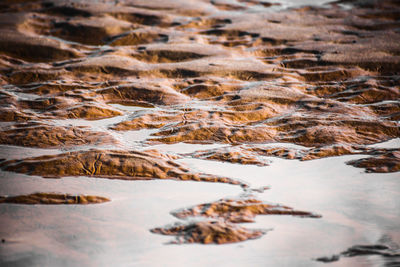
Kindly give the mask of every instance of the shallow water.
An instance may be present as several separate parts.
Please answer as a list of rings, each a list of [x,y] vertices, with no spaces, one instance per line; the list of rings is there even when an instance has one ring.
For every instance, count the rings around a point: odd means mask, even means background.
[[[327,0],[271,0],[267,2],[274,3],[278,3],[283,8],[297,7],[302,6],[323,6],[333,2],[335,1]]]
[[[389,236],[395,243],[400,241],[400,229],[398,223],[400,216],[400,203],[392,200],[399,199],[398,174],[367,174],[353,167],[345,165],[346,161],[358,156],[346,156],[303,162],[273,158],[271,166],[259,167],[213,162],[187,159],[182,161],[200,169],[243,179],[253,187],[270,186],[269,190],[262,193],[255,193],[259,198],[272,203],[280,203],[301,209],[315,211],[322,215],[321,219],[308,219],[289,216],[257,216],[255,224],[247,225],[251,228],[271,229],[263,238],[242,243],[218,246],[190,245],[167,245],[173,238],[151,234],[148,229],[179,221],[168,212],[184,207],[228,197],[234,197],[244,193],[239,186],[208,183],[165,181],[138,181],[134,182],[80,177],[75,178],[47,179],[1,172],[1,194],[26,194],[39,191],[96,194],[112,198],[112,203],[91,206],[25,206],[8,204],[0,206],[1,213],[0,222],[3,226],[0,235],[7,240],[2,246],[2,259],[6,262],[24,266],[28,257],[30,266],[52,265],[72,266],[78,263],[90,266],[108,266],[113,263],[119,266],[202,266],[212,264],[224,266],[242,266],[250,264],[254,266],[317,266],[323,264],[311,260],[320,256],[338,253],[355,244],[375,243],[384,236]],[[380,266],[384,263],[384,258],[375,256],[341,260],[331,266]]]

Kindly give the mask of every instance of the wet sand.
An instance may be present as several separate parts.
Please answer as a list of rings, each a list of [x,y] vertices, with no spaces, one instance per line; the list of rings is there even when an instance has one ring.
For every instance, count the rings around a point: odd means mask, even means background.
[[[6,266],[110,266],[209,266],[317,266],[328,262],[334,266],[375,266],[400,264],[399,244],[400,98],[399,74],[400,60],[399,3],[391,0],[379,1],[277,1],[105,1],[7,1],[0,3],[0,150],[0,264]]]

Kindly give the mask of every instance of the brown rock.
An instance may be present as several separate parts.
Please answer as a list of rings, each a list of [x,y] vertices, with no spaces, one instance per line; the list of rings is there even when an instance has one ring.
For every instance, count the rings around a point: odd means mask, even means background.
[[[63,60],[71,58],[76,58],[83,55],[76,50],[70,48],[63,43],[59,41],[53,39],[42,37],[36,37],[24,35],[19,33],[10,31],[0,30],[0,34],[2,37],[0,40],[0,52],[10,56],[14,57],[28,61],[37,62],[45,62]]]
[[[218,149],[207,151],[198,151],[189,155],[194,157],[199,158],[210,160],[214,160],[233,163],[257,165],[260,166],[268,166],[270,161],[260,158],[257,154],[240,147],[234,147],[233,149],[227,148]]]
[[[256,215],[288,215],[304,217],[319,218],[322,216],[308,212],[295,210],[286,206],[267,204],[255,199],[233,200],[235,199],[223,199],[212,203],[198,205],[190,208],[177,211],[172,214],[179,218],[183,218],[201,216],[212,218],[221,218],[225,221],[235,223],[253,222]]]
[[[361,168],[365,168],[367,172],[385,173],[392,172],[396,172],[400,171],[400,150],[397,150],[374,156],[357,160],[347,162],[347,164],[353,165],[355,167]]]
[[[94,204],[107,202],[111,201],[108,198],[96,196],[78,195],[61,194],[51,193],[34,193],[34,194],[14,196],[9,196],[5,197],[0,195],[0,203],[25,204]]]
[[[352,257],[372,255],[378,255],[383,257],[387,259],[390,264],[396,266],[399,262],[396,260],[400,255],[397,243],[392,242],[394,243],[389,245],[385,244],[361,245],[356,245],[351,247],[345,251],[344,251],[339,254],[334,255],[329,257],[321,257],[314,260],[326,263],[337,261],[342,257]],[[393,260],[388,259],[394,259]]]
[[[112,144],[117,142],[108,134],[101,132],[95,132],[87,130],[83,128],[75,127],[68,127],[54,126],[42,124],[30,123],[24,124],[17,124],[0,132],[0,144],[4,144],[11,145],[31,147],[50,148],[68,147],[82,145]]]
[[[233,243],[261,237],[264,233],[264,231],[258,230],[251,230],[227,223],[216,221],[205,221],[183,225],[177,225],[165,228],[156,228],[151,230],[151,232],[166,235],[175,235],[177,239],[176,243],[196,243],[209,244],[213,243],[218,244]]]
[[[77,99],[64,97],[57,96],[59,97],[49,97],[41,98],[33,100],[27,100],[19,101],[19,106],[25,109],[29,108],[36,111],[39,115],[43,117],[72,118],[81,118],[89,120],[92,120],[108,118],[120,115],[122,115],[122,113],[104,104],[100,103],[92,104],[94,103],[87,103],[82,104],[80,100],[81,99]]]
[[[138,83],[125,85],[115,86],[108,88],[102,89],[96,92],[97,94],[101,95],[102,99],[108,102],[115,102],[113,103],[130,101],[137,102],[143,102],[147,103],[156,104],[168,105],[182,103],[186,102],[189,99],[184,95],[178,93],[172,89],[166,86],[153,86],[150,84]]]
[[[84,176],[114,179],[133,180],[166,179],[172,179],[198,181],[227,183],[234,184],[240,184],[239,182],[228,178],[204,174],[192,173],[187,169],[164,156],[160,157],[154,154],[154,151],[145,152],[125,151],[111,151],[92,150],[88,151],[80,151],[50,156],[45,156],[14,161],[10,161],[2,163],[4,170],[33,175],[39,175],[45,177]]]

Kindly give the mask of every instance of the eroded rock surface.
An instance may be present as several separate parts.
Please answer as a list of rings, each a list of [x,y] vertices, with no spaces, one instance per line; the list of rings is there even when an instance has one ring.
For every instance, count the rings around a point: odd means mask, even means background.
[[[54,205],[55,204],[59,205],[64,204],[62,205],[69,204],[81,204],[79,205],[94,204],[107,202],[111,201],[107,198],[98,196],[78,195],[61,194],[53,193],[34,193],[34,194],[14,196],[0,196],[0,203],[25,204],[50,204]]]
[[[314,260],[327,263],[330,262],[339,261],[341,257],[350,257],[363,256],[378,255],[386,258],[390,258],[394,260],[387,261],[389,266],[396,266],[400,264],[400,252],[397,245],[394,247],[389,246],[385,244],[378,244],[374,245],[356,245],[337,255],[334,255],[330,257],[321,257]]]
[[[231,3],[194,1],[189,3],[166,1],[163,8],[160,3],[144,3],[132,5],[127,1],[94,3],[87,1],[74,2],[60,1],[8,2],[0,13],[0,29],[3,37],[0,43],[0,91],[12,94],[0,109],[1,121],[25,121],[60,118],[79,118],[95,120],[127,114],[110,106],[111,103],[138,104],[163,107],[136,113],[133,117],[124,117],[109,127],[115,131],[128,131],[146,128],[157,129],[149,141],[169,143],[211,143],[241,144],[273,142],[289,142],[311,147],[328,147],[334,145],[365,145],[399,137],[399,59],[398,4],[395,0],[373,1],[367,5],[351,1],[352,9],[343,9],[339,2],[331,4],[331,8],[308,7],[270,12],[273,4],[257,1],[235,1]],[[22,93],[40,95],[39,99],[23,99]],[[253,158],[241,157],[240,163],[253,162]],[[229,153],[226,157],[238,157]],[[263,9],[267,12],[252,12]]]
[[[218,244],[233,243],[261,237],[264,233],[264,231],[258,230],[251,230],[235,225],[228,223],[217,221],[203,221],[205,222],[200,222],[188,224],[180,224],[164,228],[155,228],[151,230],[151,232],[165,235],[172,235],[176,236],[176,243],[196,243],[209,244],[213,243]]]
[[[71,176],[86,176],[115,179],[134,180],[165,179],[172,179],[198,181],[227,183],[234,184],[240,184],[240,182],[228,178],[204,174],[192,173],[187,169],[167,157],[158,156],[152,151],[148,152],[124,151],[111,151],[92,150],[84,151],[70,152],[58,155],[44,156],[4,162],[2,164],[4,170],[52,178]]]
[[[268,204],[262,202],[256,199],[247,197],[238,199],[222,199],[218,201],[210,203],[197,205],[189,208],[178,210],[171,213],[179,219],[185,219],[197,217],[204,217],[214,219],[218,221],[204,221],[184,224],[178,223],[171,227],[157,228],[151,230],[151,232],[166,235],[176,235],[176,243],[201,243],[205,244],[214,243],[220,244],[238,242],[259,237],[267,231],[260,230],[251,230],[234,224],[254,222],[254,217],[258,215],[288,215],[313,218],[320,218],[320,215],[309,212],[295,210],[289,207],[280,205]]]
[[[214,218],[223,218],[225,221],[234,223],[253,222],[256,215],[290,215],[304,217],[319,218],[322,216],[308,212],[295,210],[289,207],[280,205],[267,204],[255,199],[222,199],[216,202],[198,205],[190,208],[173,212],[173,215],[179,218],[183,218],[199,216]]]
[[[393,151],[370,157],[352,161],[348,162],[348,164],[352,165],[359,168],[365,168],[367,172],[374,172],[383,173],[392,172],[396,172],[400,171],[400,151],[398,150]]]
[[[372,148],[367,146],[357,145],[335,145],[319,147],[305,148],[296,148],[262,145],[245,145],[243,146],[226,147],[215,149],[199,151],[188,154],[193,157],[210,160],[214,160],[226,162],[245,164],[251,164],[261,166],[268,166],[269,162],[265,157],[277,157],[287,159],[295,159],[303,161],[345,155],[369,155],[370,157],[364,158],[357,160],[349,161],[348,164],[361,168],[365,168],[367,172],[395,172],[399,171],[399,149],[381,148]]]
[[[234,147],[232,148],[227,148],[215,149],[207,151],[197,151],[194,153],[189,154],[194,157],[203,159],[220,161],[227,162],[243,164],[248,164],[262,166],[269,166],[269,161],[264,159],[257,154],[240,147]]]
[[[170,179],[228,183],[249,186],[229,178],[195,172],[181,165],[173,155],[165,155],[154,150],[140,151],[145,145],[178,143],[227,144],[226,148],[190,153],[181,156],[265,166],[270,163],[265,157],[273,156],[290,159],[308,160],[340,155],[361,154],[369,157],[348,163],[371,172],[396,172],[400,170],[398,149],[380,149],[367,146],[400,137],[400,59],[399,2],[394,0],[370,1],[338,1],[326,7],[304,7],[278,10],[276,4],[255,0],[205,1],[199,0],[129,1],[3,0],[0,5],[0,145],[59,149],[60,154],[11,160],[2,155],[0,165],[3,170],[46,177],[83,176],[129,180],[150,179]],[[181,242],[224,243],[243,241],[261,236],[263,231],[245,229],[231,223],[249,221],[259,214],[286,214],[318,218],[315,214],[280,206],[269,205],[254,199],[242,199],[203,204],[174,214],[178,217],[203,216],[220,219],[216,222],[206,221],[166,228],[157,228],[152,232],[176,235]],[[275,141],[303,146],[295,148],[264,146]],[[46,201],[59,201],[55,196]],[[110,145],[117,146],[114,150],[108,150]]]
[[[58,148],[82,145],[114,144],[118,142],[112,138],[109,134],[102,132],[95,132],[84,128],[76,127],[66,127],[35,124],[16,124],[6,128],[2,131],[0,131],[0,144],[12,145],[29,147],[52,148]]]

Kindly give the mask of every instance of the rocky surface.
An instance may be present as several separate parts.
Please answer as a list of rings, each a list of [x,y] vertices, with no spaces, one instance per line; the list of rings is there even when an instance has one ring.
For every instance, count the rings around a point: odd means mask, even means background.
[[[151,109],[144,113],[136,113],[133,119],[118,122],[110,128],[118,131],[135,130],[146,128],[158,129],[151,141],[171,143],[182,142],[214,142],[238,144],[272,142],[289,142],[307,146],[364,145],[399,137],[399,92],[398,79],[400,34],[396,31],[398,2],[387,0],[364,3],[354,2],[352,11],[342,8],[341,2],[331,4],[331,8],[306,7],[274,12],[254,12],[248,15],[253,10],[268,11],[271,5],[260,1],[228,3],[192,1],[168,13],[158,4],[129,5],[129,1],[94,3],[88,1],[70,2],[64,1],[6,2],[1,10],[0,27],[3,36],[0,46],[0,59],[1,93],[13,99],[1,105],[2,121],[27,121],[40,118],[82,118],[91,120],[114,117],[123,114],[108,103],[127,103],[165,106],[165,110]],[[34,94],[35,99],[23,99],[20,94]],[[201,105],[195,105],[192,101],[200,101]],[[168,1],[167,6],[176,4]]]
[[[374,172],[383,173],[392,172],[396,172],[400,171],[400,150],[396,150],[371,157],[351,161],[347,163],[359,168],[365,168],[367,172]]]
[[[280,205],[268,204],[262,202],[256,199],[248,199],[222,199],[216,202],[197,205],[193,207],[173,212],[173,215],[181,219],[191,217],[202,216],[212,218],[223,218],[225,221],[235,223],[254,222],[254,217],[258,215],[289,215],[303,217],[319,218],[322,216],[304,211],[295,210],[289,207]]]
[[[321,215],[315,214],[310,212],[295,210],[286,206],[271,204],[267,204],[254,198],[246,197],[242,197],[237,199],[222,199],[215,202],[197,205],[189,208],[177,210],[171,213],[175,216],[180,219],[186,220],[190,218],[201,217],[217,220],[218,221],[204,221],[188,223],[176,223],[173,227],[156,228],[151,230],[151,232],[166,235],[176,235],[176,243],[199,243],[206,244],[215,243],[219,244],[239,242],[244,240],[257,238],[266,233],[266,230],[251,230],[235,224],[254,222],[254,217],[258,215],[288,215],[312,218],[321,218]]]
[[[82,127],[68,127],[54,126],[36,123],[24,123],[22,124],[15,124],[9,127],[4,127],[0,134],[0,144],[45,148],[62,148],[83,145],[115,144],[118,142],[108,134],[103,132],[99,132],[91,131]]]
[[[377,244],[375,245],[356,245],[337,255],[334,255],[330,257],[321,257],[316,259],[316,261],[324,262],[326,263],[338,261],[340,260],[340,257],[350,257],[363,256],[378,255],[387,258],[391,258],[394,260],[388,261],[388,266],[397,266],[400,262],[400,252],[398,248],[394,248],[384,244]]]
[[[213,243],[218,244],[233,243],[261,237],[264,233],[264,231],[258,230],[251,230],[228,223],[216,221],[206,221],[187,224],[180,224],[164,228],[155,228],[151,230],[154,233],[166,235],[173,235],[177,237],[175,243],[194,243],[211,244]]]
[[[15,161],[0,155],[2,170],[46,177],[83,176],[131,180],[170,179],[227,183],[248,186],[230,178],[200,173],[185,167],[173,156],[142,148],[147,145],[180,143],[227,144],[226,148],[190,153],[181,156],[263,166],[271,164],[265,157],[273,156],[291,159],[308,160],[340,155],[361,154],[369,157],[348,162],[371,172],[396,172],[400,171],[398,149],[380,149],[367,146],[400,137],[400,96],[399,75],[400,61],[399,2],[394,0],[338,1],[323,7],[303,7],[279,10],[276,5],[263,1],[204,1],[200,0],[132,1],[47,0],[25,1],[3,0],[0,6],[0,144],[32,148],[59,148],[59,154],[35,157],[31,154]],[[283,206],[269,205],[253,199],[219,201],[200,205],[175,214],[177,217],[202,216],[220,219],[152,230],[156,233],[177,235],[182,242],[231,243],[259,237],[264,232],[235,226],[233,222],[252,221],[257,214],[287,214],[308,217],[318,217],[312,213],[300,211]],[[275,142],[287,143],[304,146],[302,148],[268,147],[264,145]],[[47,200],[57,202],[59,198],[55,196]]]
[[[395,148],[372,148],[367,146],[357,145],[335,145],[319,147],[305,148],[296,148],[262,145],[245,145],[241,146],[226,147],[215,149],[199,151],[187,154],[196,158],[226,162],[245,164],[249,164],[261,166],[268,166],[269,161],[266,157],[277,157],[285,159],[294,159],[302,161],[318,159],[326,157],[330,157],[346,155],[369,155],[370,157],[350,161],[346,163],[359,168],[364,168],[368,172],[375,172],[380,173],[391,172],[395,172],[399,171],[399,149]]]
[[[96,196],[78,195],[61,194],[53,193],[34,193],[34,194],[14,196],[0,196],[0,203],[25,204],[43,204],[45,205],[50,204],[54,205],[55,204],[59,205],[64,204],[62,205],[69,204],[81,204],[79,205],[94,204],[107,202],[111,201],[108,198]]]
[[[47,156],[2,162],[3,170],[10,171],[32,175],[37,175],[49,178],[56,178],[68,176],[87,176],[113,179],[134,180],[165,179],[173,179],[212,182],[217,182],[235,184],[240,184],[240,182],[228,178],[204,174],[200,174],[192,173],[187,169],[175,162],[167,156],[160,155],[155,154],[154,151],[143,152],[129,151],[113,151],[92,150],[86,151],[70,152],[63,154]]]

